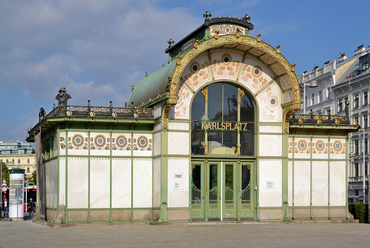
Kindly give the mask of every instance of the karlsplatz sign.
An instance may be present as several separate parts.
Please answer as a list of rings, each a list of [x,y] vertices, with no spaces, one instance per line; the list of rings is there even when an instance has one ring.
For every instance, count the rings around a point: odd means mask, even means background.
[[[200,121],[201,127],[201,128],[197,130],[202,131],[233,131],[250,132],[249,126],[254,123],[250,122],[238,122],[218,121]]]

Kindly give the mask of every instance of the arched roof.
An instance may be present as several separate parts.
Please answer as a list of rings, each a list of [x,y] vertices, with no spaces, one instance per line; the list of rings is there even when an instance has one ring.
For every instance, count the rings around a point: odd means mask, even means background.
[[[261,40],[260,35],[256,38],[243,35],[238,28],[234,34],[219,35],[218,32],[214,33],[208,30],[208,37],[200,41],[194,39],[191,46],[184,52],[179,55],[169,64],[158,71],[150,75],[140,82],[133,92],[129,101],[134,103],[135,106],[145,103],[149,104],[150,99],[153,99],[158,96],[168,92],[169,104],[176,105],[177,101],[177,96],[182,73],[189,63],[200,54],[210,49],[229,48],[234,48],[253,55],[261,60],[273,71],[276,76],[275,80],[279,82],[285,86],[280,85],[284,92],[291,92],[293,100],[290,103],[292,110],[299,110],[301,106],[300,89],[295,72],[294,64],[291,65],[280,52],[280,46],[274,48]]]

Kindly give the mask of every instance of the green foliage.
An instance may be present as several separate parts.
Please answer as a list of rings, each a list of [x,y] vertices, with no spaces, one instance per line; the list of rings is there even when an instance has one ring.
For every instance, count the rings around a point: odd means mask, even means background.
[[[349,212],[353,215],[355,219],[359,219],[359,222],[362,223],[368,223],[368,204],[358,203],[349,203],[348,209],[349,207]]]
[[[2,163],[2,176],[3,180],[5,179],[8,186],[9,186],[9,172],[7,167],[5,163]],[[2,183],[3,182],[0,182],[0,186]]]
[[[29,182],[33,182],[35,186],[36,184],[37,186],[37,176],[36,171],[35,169],[32,173],[31,178],[30,176]]]

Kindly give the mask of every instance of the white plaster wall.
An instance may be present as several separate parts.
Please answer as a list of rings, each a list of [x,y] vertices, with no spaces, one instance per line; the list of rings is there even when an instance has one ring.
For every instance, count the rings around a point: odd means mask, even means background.
[[[260,156],[282,156],[282,136],[280,135],[259,135],[259,150]]]
[[[90,155],[105,156],[109,156],[110,154],[110,134],[108,133],[97,133],[91,132],[90,135]],[[95,141],[97,136],[103,136],[105,140],[105,143],[103,147],[99,147],[96,143]],[[92,149],[92,147],[95,147],[95,149]]]
[[[67,205],[68,203],[68,208],[88,208],[88,162],[87,158],[68,158],[68,200]]]
[[[160,117],[161,115],[161,103],[157,104],[154,106],[154,117],[155,119]]]
[[[345,206],[346,204],[346,184],[345,161],[341,161],[333,162],[334,161],[330,162],[330,206]]]
[[[161,133],[156,133],[153,135],[154,143],[153,141],[154,145],[153,149],[154,151],[154,155],[160,155],[161,153]]]
[[[189,133],[177,132],[168,132],[168,154],[175,155],[189,155]]]
[[[294,205],[297,206],[310,206],[310,190],[311,192],[310,185],[310,161],[295,161],[294,164]]]
[[[154,174],[153,178],[154,182],[153,198],[154,196],[153,203],[153,207],[158,207],[160,206],[160,202],[161,184],[161,158],[155,158],[154,161]]]
[[[131,134],[129,133],[112,133],[112,152],[112,156],[131,156]],[[121,137],[119,136],[123,136],[126,140],[127,143],[122,146],[121,147],[117,145],[117,143],[120,145],[118,142],[117,138]],[[114,149],[113,149],[115,146],[116,150]],[[114,143],[113,141],[114,139]]]
[[[168,207],[189,207],[189,158],[168,158]],[[180,186],[178,186],[182,188],[176,189],[175,186],[175,175],[182,175],[181,179],[178,182],[180,181]]]
[[[259,132],[262,133],[282,133],[282,126],[259,126]]]
[[[168,127],[169,125],[169,130],[184,130],[189,131],[189,123],[173,122],[169,122]]]
[[[52,189],[53,195],[53,199],[52,204],[53,208],[57,208],[58,206],[57,207],[58,201],[57,203],[58,197],[58,160],[56,159],[55,158],[52,162],[52,171],[53,183],[52,181],[53,187],[53,191]]]
[[[65,205],[65,187],[66,183],[65,170],[66,163],[65,157],[61,157],[60,159],[59,157],[59,205]]]
[[[146,159],[134,159],[133,166],[133,208],[147,208],[152,207],[152,159]]]
[[[288,205],[291,206],[293,205],[293,163],[292,161],[288,161]]]
[[[154,132],[162,130],[161,129],[161,123],[155,123],[154,126],[153,131],[154,129]]]
[[[90,208],[109,208],[110,206],[110,158],[91,158],[90,161]]]
[[[282,159],[260,159],[259,162],[259,203],[260,207],[281,207],[282,205]],[[274,188],[268,188],[267,185],[269,182],[274,184]]]
[[[113,158],[112,161],[112,208],[131,208],[131,159],[123,158]]]
[[[326,161],[313,161],[312,164],[312,205],[315,206],[328,206],[328,162]]]

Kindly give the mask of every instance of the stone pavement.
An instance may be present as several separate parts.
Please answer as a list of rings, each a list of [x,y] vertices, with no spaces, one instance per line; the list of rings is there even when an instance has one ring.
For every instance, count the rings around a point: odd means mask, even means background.
[[[235,223],[195,223],[168,225],[157,225],[137,224],[101,226],[96,225],[75,227],[53,228],[27,220],[22,222],[0,221],[0,247],[75,247],[194,247],[320,247],[367,247],[370,243],[370,225],[354,223],[321,223],[299,224],[278,224],[249,222]]]

